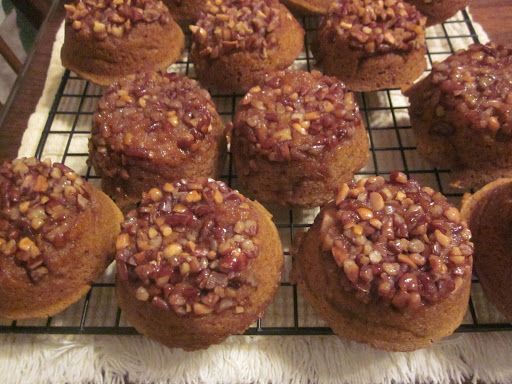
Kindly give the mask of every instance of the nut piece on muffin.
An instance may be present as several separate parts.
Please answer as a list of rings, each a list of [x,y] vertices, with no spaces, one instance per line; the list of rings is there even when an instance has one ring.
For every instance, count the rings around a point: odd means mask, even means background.
[[[417,136],[417,149],[422,156],[436,167],[449,168],[453,171],[451,178],[451,186],[465,188],[484,185],[499,178],[512,176],[512,49],[504,46],[489,43],[485,45],[477,44],[470,45],[467,50],[460,50],[442,62],[434,63],[431,74],[404,92],[410,101],[409,112],[412,126]]]
[[[41,318],[55,315],[80,299],[89,291],[91,284],[101,276],[114,257],[116,239],[124,216],[109,198],[64,165],[47,160],[42,162],[34,158],[21,158],[0,165],[0,316],[14,319]]]
[[[281,3],[285,5],[289,9],[292,11],[302,15],[317,14],[326,14],[328,11],[331,4],[336,0],[282,0]]]
[[[128,213],[117,241],[117,270],[116,291],[120,306],[127,318],[139,332],[168,347],[189,350],[203,349],[221,342],[232,334],[242,333],[263,314],[278,288],[283,264],[283,251],[276,227],[271,220],[271,216],[261,205],[246,198],[222,182],[204,178],[165,184],[162,188],[154,188],[143,194],[143,199],[138,208]]]
[[[66,4],[65,38],[61,53],[62,64],[82,77],[101,85],[109,85],[132,73],[164,70],[180,58],[184,45],[184,34],[172,18],[167,8],[160,0],[75,0],[74,4]]]
[[[193,35],[193,42],[189,58],[194,64],[197,76],[202,85],[221,91],[238,92],[245,92],[261,81],[267,72],[288,68],[302,51],[305,32],[298,22],[285,7],[276,0],[220,0],[213,3],[209,2],[209,8],[190,29]]]
[[[275,72],[267,75],[261,84],[251,89],[241,101],[237,108],[233,125],[232,154],[237,176],[243,191],[259,201],[293,207],[313,207],[322,205],[333,199],[340,184],[352,180],[353,174],[364,166],[369,156],[367,133],[353,93],[347,91],[344,85],[337,78],[324,76],[319,71],[307,72],[295,70]]]
[[[468,6],[471,0],[404,0],[407,2],[415,6],[421,13],[427,17],[427,21],[426,26],[430,26],[441,23],[455,15],[460,10]]]
[[[371,91],[380,89],[402,87],[412,84],[426,69],[425,18],[414,7],[402,0],[338,0],[333,4],[328,13],[323,19],[316,34],[312,49],[314,55],[325,74],[338,76],[351,91]]]
[[[442,194],[429,187],[424,187],[401,172],[393,172],[388,182],[381,176],[366,178],[341,186],[336,200],[324,206],[310,229],[303,238],[295,258],[294,275],[299,288],[308,302],[338,335],[359,342],[366,343],[375,348],[393,351],[410,351],[428,346],[438,339],[450,335],[459,326],[468,307],[471,279],[473,245],[470,241],[471,233],[458,211]]]
[[[472,233],[475,250],[474,257],[474,269],[484,292],[486,296],[507,319],[512,323],[512,296],[510,292],[510,283],[512,279],[512,273],[510,231],[512,227],[512,178],[505,178],[494,181],[472,195],[466,194],[463,199],[461,211],[462,218],[467,221]]]
[[[196,176],[219,177],[226,159],[226,140],[224,127],[209,93],[200,87],[196,81],[175,73],[158,74],[153,72],[143,74],[131,75],[108,88],[98,103],[98,108],[94,116],[91,139],[89,144],[90,160],[97,174],[102,177],[102,189],[113,198],[121,208],[140,200],[142,192],[153,186],[160,186],[166,182]]]

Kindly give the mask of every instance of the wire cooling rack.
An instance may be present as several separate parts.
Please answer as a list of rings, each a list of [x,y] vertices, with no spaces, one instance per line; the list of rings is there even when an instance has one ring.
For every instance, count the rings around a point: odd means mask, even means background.
[[[407,110],[408,102],[398,88],[380,91],[356,94],[367,129],[370,142],[371,155],[368,163],[357,175],[386,175],[395,170],[401,170],[422,183],[438,189],[458,206],[464,191],[452,189],[448,182],[448,171],[433,168],[418,156]],[[99,179],[86,164],[88,153],[87,146],[93,114],[98,100],[103,91],[101,87],[83,80],[66,70],[58,88],[35,154],[38,158],[48,158],[66,164],[99,187]],[[331,330],[303,300],[289,280],[291,265],[290,248],[297,233],[305,231],[311,225],[318,210],[282,210],[272,210],[285,250],[285,268],[280,288],[264,318],[258,320],[246,333],[250,335],[313,335],[332,334]],[[56,316],[47,319],[15,321],[0,319],[0,333],[55,334],[138,334],[124,318],[122,312],[117,306],[114,290],[114,266],[110,266],[100,281],[94,284],[87,296]],[[427,74],[433,62],[442,60],[455,51],[479,40],[471,21],[466,11],[462,11],[445,23],[427,29],[428,65]],[[512,326],[484,297],[478,280],[474,277],[469,310],[457,332],[512,330]],[[306,30],[305,49],[291,67],[298,69],[310,70],[314,68],[314,61],[308,46],[317,24],[317,18],[303,18],[302,22]],[[219,113],[226,124],[231,120],[236,106],[242,95],[230,94],[213,94]],[[169,69],[195,78],[193,66],[185,53],[180,61]],[[223,179],[236,189],[237,180],[228,157]],[[191,41],[187,35],[188,47]]]

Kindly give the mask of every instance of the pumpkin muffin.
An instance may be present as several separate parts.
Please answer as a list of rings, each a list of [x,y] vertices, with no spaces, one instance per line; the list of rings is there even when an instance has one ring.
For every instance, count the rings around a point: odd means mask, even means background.
[[[168,8],[174,20],[180,24],[187,24],[194,23],[198,18],[201,12],[206,12],[208,0],[163,0],[164,3]]]
[[[404,0],[407,2],[415,6],[423,15],[427,17],[427,21],[426,26],[430,26],[441,23],[455,15],[459,11],[463,9],[470,4],[471,0]]]
[[[285,5],[289,9],[294,12],[301,14],[307,15],[312,14],[327,14],[328,10],[331,5],[335,0],[282,0],[281,3]]]
[[[463,199],[461,215],[467,221],[473,235],[473,241],[475,246],[474,261],[474,269],[479,281],[486,296],[507,319],[512,323],[512,296],[510,292],[510,283],[512,279],[512,273],[511,254],[512,244],[510,240],[510,228],[512,228],[512,178],[503,178],[490,183],[472,195],[466,194]]]
[[[152,189],[145,193],[139,207],[127,214],[122,231],[117,240],[117,268],[116,291],[120,306],[125,316],[139,332],[168,347],[189,350],[203,349],[221,342],[232,334],[241,333],[263,314],[278,288],[283,264],[283,251],[278,233],[269,213],[258,203],[245,198],[222,182],[204,178],[184,180]]]
[[[92,186],[67,167],[49,160],[42,162],[34,158],[24,158],[6,162],[0,166],[0,316],[14,319],[41,318],[55,315],[80,299],[88,292],[93,282],[99,278],[113,259],[115,251],[115,243],[123,217],[120,211],[106,195]]]
[[[365,165],[369,155],[368,139],[361,115],[353,93],[347,91],[344,85],[337,78],[324,76],[319,71],[307,72],[295,70],[274,72],[266,76],[261,85],[251,89],[238,105],[233,124],[232,155],[238,179],[243,191],[259,201],[293,207],[313,207],[325,204],[334,197],[340,184],[352,180],[353,174]]]
[[[341,186],[336,200],[324,206],[300,244],[295,260],[294,277],[306,300],[339,336],[367,344],[375,348],[393,351],[410,351],[428,346],[443,337],[450,335],[461,323],[468,306],[470,292],[473,246],[470,241],[471,233],[458,211],[442,194],[409,179],[402,172],[393,172],[387,182],[379,175]]]
[[[86,79],[101,85],[108,85],[132,73],[164,70],[180,58],[184,45],[184,35],[181,29],[173,20],[167,8],[160,0],[75,0],[74,4],[66,4],[65,38],[61,53],[62,65]]]
[[[303,48],[305,32],[298,22],[285,7],[276,0],[220,0],[214,3],[208,3],[209,8],[195,24],[189,27],[194,37],[189,59],[194,63],[196,73],[202,85],[221,91],[245,92],[261,81],[268,72],[287,68],[298,56]]]
[[[431,74],[405,92],[410,102],[409,112],[412,126],[417,136],[417,148],[419,153],[434,166],[452,169],[451,186],[465,188],[484,185],[499,178],[512,176],[512,50],[505,46],[489,43],[485,45],[473,44],[466,50],[460,50],[442,62],[434,63]]]
[[[343,1],[337,0],[323,19],[315,36],[312,51],[319,65],[327,75],[334,75],[341,79],[351,91],[371,91],[380,89],[402,87],[412,84],[426,69],[425,18],[414,7],[402,0],[349,0]]]
[[[226,140],[224,127],[209,93],[200,87],[196,81],[175,73],[160,74],[153,72],[129,76],[108,88],[98,104],[98,109],[95,113],[89,146],[90,152],[90,161],[98,175],[102,176],[102,188],[107,194],[111,195],[119,206],[123,208],[140,200],[142,192],[152,187],[183,178],[200,176],[219,177],[226,159]]]

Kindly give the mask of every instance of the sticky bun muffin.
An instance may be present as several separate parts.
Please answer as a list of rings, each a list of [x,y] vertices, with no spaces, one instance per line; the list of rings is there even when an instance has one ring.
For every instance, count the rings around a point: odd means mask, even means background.
[[[342,185],[336,199],[322,208],[313,225],[305,235],[296,254],[294,275],[299,288],[307,301],[338,335],[359,342],[366,343],[375,348],[393,351],[410,351],[427,346],[440,338],[450,335],[460,324],[468,306],[471,280],[473,245],[470,241],[471,233],[458,211],[443,195],[429,187],[424,187],[401,172],[393,172],[387,182],[381,176],[373,177]]]
[[[341,79],[351,91],[371,91],[386,88],[402,87],[410,84],[422,74],[426,68],[425,18],[414,7],[402,0],[337,0],[331,7],[328,14],[322,20],[311,48],[318,63],[326,75],[334,75]]]
[[[168,8],[174,20],[180,24],[189,24],[195,22],[198,18],[201,12],[205,12],[207,9],[207,4],[209,0],[163,0],[164,3]]]
[[[281,3],[285,5],[289,9],[294,12],[307,15],[310,14],[326,14],[330,6],[335,0],[310,0],[312,1],[304,0],[282,0]]]
[[[196,73],[202,85],[221,91],[245,92],[261,81],[268,72],[287,68],[298,56],[303,48],[305,32],[298,22],[285,7],[276,0],[219,0],[214,3],[208,2],[208,11],[199,18],[195,25],[189,26],[194,38],[189,58],[194,64]]]
[[[407,2],[415,6],[421,13],[427,17],[427,21],[426,26],[430,26],[441,23],[455,15],[459,11],[463,9],[470,4],[470,0],[404,0]]]
[[[180,58],[184,45],[184,34],[172,18],[166,6],[159,0],[75,0],[74,4],[66,4],[65,37],[61,53],[62,64],[82,77],[101,85],[108,85],[132,73],[164,70]]]
[[[463,199],[461,211],[462,218],[467,221],[472,233],[475,250],[474,257],[474,269],[479,281],[486,296],[507,319],[512,323],[512,296],[510,292],[510,283],[512,279],[512,275],[510,229],[512,225],[512,178],[501,178],[487,185],[472,195],[466,194]]]
[[[275,72],[267,75],[261,85],[251,89],[238,105],[234,119],[231,150],[236,173],[243,192],[261,202],[296,207],[313,207],[325,204],[334,197],[340,184],[352,180],[353,174],[364,166],[369,156],[368,140],[363,121],[353,94],[336,78],[324,76],[319,71],[307,72],[295,70]]]
[[[409,112],[412,126],[417,136],[417,147],[419,154],[435,166],[452,169],[451,186],[465,188],[483,185],[499,178],[512,176],[512,50],[504,46],[489,43],[485,45],[477,44],[470,45],[467,50],[460,50],[442,62],[434,63],[431,74],[405,92],[410,102]]]
[[[0,316],[13,319],[42,318],[55,315],[77,301],[89,291],[91,284],[101,276],[114,257],[116,240],[123,217],[120,211],[106,195],[92,186],[67,167],[49,160],[42,162],[34,158],[23,158],[3,163],[0,167]]]
[[[128,213],[117,241],[117,269],[116,290],[120,306],[127,318],[140,333],[169,347],[190,350],[202,349],[221,342],[230,335],[243,332],[264,312],[278,288],[283,264],[283,252],[278,233],[269,213],[261,205],[246,198],[222,182],[204,178],[184,180],[148,190],[138,208]]]
[[[131,75],[108,88],[98,103],[98,109],[95,113],[89,146],[90,152],[90,161],[98,175],[102,176],[102,189],[113,198],[121,208],[140,200],[143,191],[154,186],[159,186],[167,182],[196,176],[219,177],[226,159],[226,142],[225,131],[210,94],[199,86],[196,81],[175,73],[160,74],[153,72],[143,74]]]

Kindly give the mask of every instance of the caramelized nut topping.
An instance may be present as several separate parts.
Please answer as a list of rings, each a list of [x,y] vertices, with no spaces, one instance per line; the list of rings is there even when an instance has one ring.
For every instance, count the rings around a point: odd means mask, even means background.
[[[251,260],[259,256],[257,215],[250,209],[246,198],[222,182],[203,178],[194,180],[182,180],[159,190],[161,194],[145,193],[139,208],[128,213],[117,241],[117,263],[119,278],[140,284],[136,292],[137,299],[150,302],[159,308],[173,311],[179,315],[191,314],[202,315],[237,308],[235,313],[241,313],[248,300],[248,296],[258,283],[251,267]]]
[[[234,133],[243,137],[251,143],[251,150],[266,157],[271,161],[288,161],[322,153],[325,147],[334,147],[342,140],[351,138],[362,119],[353,93],[347,91],[343,84],[337,78],[325,76],[317,71],[308,72],[293,70],[275,72],[267,75],[261,85],[250,90],[241,101],[238,107],[234,123]]]
[[[464,115],[473,130],[494,133],[500,132],[508,136],[512,135],[512,49],[491,43],[485,45],[473,44],[466,50],[460,50],[442,62],[434,63],[432,72],[429,76],[432,85],[426,92],[426,96],[436,112],[436,117],[442,120],[445,115],[451,112]],[[446,136],[454,133],[455,127],[438,124],[440,126],[433,129],[433,133]]]
[[[92,35],[99,40],[103,40],[109,35],[119,38],[130,31],[134,24],[142,22],[147,23],[159,22],[162,24],[168,24],[172,18],[167,8],[161,1],[153,0],[75,0],[73,4],[65,4],[66,14],[66,24],[71,25],[73,29],[83,36],[88,36]]]
[[[84,188],[84,181],[68,167],[58,163],[52,164],[50,160],[42,162],[34,158],[24,158],[6,162],[0,166],[0,257],[15,257],[15,262],[24,267],[31,281],[36,282],[49,273],[45,263],[46,254],[54,249],[62,248],[67,242],[67,233],[75,225],[77,215],[86,209],[90,202],[89,192]]]
[[[457,279],[471,274],[473,249],[467,224],[455,213],[456,209],[445,197],[429,188],[422,188],[417,181],[409,179],[402,172],[393,172],[387,182],[381,177],[374,177],[340,187],[348,197],[334,201],[323,211],[321,233],[324,252],[330,252],[340,269],[340,281],[344,288],[356,291],[356,297],[364,302],[380,301],[398,308],[414,309],[443,299],[456,289]],[[374,224],[378,219],[379,225]]]
[[[350,46],[356,49],[361,49],[368,55],[400,51],[405,52],[419,49],[425,46],[425,34],[424,29],[427,19],[417,11],[415,7],[401,0],[347,0],[334,2],[329,11],[328,15],[323,21],[319,29],[323,30],[327,28],[331,31],[331,39],[339,38],[348,40]]]
[[[96,148],[94,155],[103,170],[107,169],[109,176],[130,177],[124,169],[124,162],[117,153],[123,153],[137,158],[156,159],[161,162],[168,163],[182,158],[186,154],[198,151],[201,143],[213,134],[218,135],[218,128],[214,131],[213,127],[221,127],[221,121],[210,94],[195,81],[175,73],[160,74],[154,72],[144,74],[130,75],[109,87],[98,103],[98,109],[94,116],[91,142]],[[151,194],[163,193],[156,189],[149,192]]]
[[[194,39],[194,43],[202,56],[207,56],[213,59],[238,51],[258,52],[263,58],[267,58],[267,50],[277,47],[277,38],[273,33],[280,25],[279,12],[283,12],[277,0],[218,0],[207,2],[206,11],[198,20],[195,25],[190,26]]]

